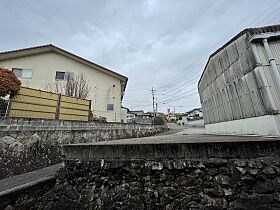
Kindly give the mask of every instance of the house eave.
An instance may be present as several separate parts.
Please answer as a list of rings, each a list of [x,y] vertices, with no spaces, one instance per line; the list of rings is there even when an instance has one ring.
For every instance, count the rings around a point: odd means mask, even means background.
[[[67,57],[83,64],[91,67],[111,76],[117,78],[121,81],[122,87],[122,92],[124,92],[125,91],[128,78],[122,75],[111,70],[86,59],[76,55],[63,49],[62,49],[51,44],[47,45],[45,45],[28,48],[20,49],[11,51],[1,52],[0,55],[0,61],[8,60],[13,59],[39,54],[50,52],[55,52],[59,54],[63,55]]]

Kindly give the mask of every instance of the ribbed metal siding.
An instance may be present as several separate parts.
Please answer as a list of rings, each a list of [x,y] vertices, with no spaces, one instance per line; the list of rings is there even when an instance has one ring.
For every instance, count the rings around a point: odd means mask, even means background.
[[[270,41],[269,44],[274,58],[277,64],[280,64],[280,41]],[[279,71],[279,68],[278,69]]]
[[[246,34],[245,34],[223,49],[210,59],[199,85],[199,90],[201,98],[202,107],[204,112],[205,124],[209,124],[258,116],[265,115],[266,109],[254,75],[252,71],[255,66],[255,60],[249,45],[246,39]]]
[[[264,85],[261,88],[264,95],[266,95],[268,91],[270,91],[272,95],[273,100],[275,103],[277,109],[280,110],[280,93],[276,88],[274,84],[272,71],[270,66],[269,63],[268,58],[266,55],[265,50],[262,44],[258,43],[256,46],[257,52],[260,59],[262,63],[262,65],[258,70],[258,74],[262,76],[261,77],[265,78],[265,81],[262,81]],[[280,62],[280,42],[278,41],[269,41],[269,45],[270,47],[275,60],[278,65]],[[262,78],[258,78],[259,81]]]
[[[253,106],[255,113],[256,116],[265,115],[266,112],[260,92],[256,83],[255,76],[253,72],[249,72],[249,73],[245,75],[245,79],[247,83],[248,88],[248,92],[250,96]]]

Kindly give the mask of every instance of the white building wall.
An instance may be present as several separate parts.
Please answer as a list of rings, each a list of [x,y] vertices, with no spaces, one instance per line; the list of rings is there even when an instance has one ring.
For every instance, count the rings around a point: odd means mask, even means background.
[[[123,123],[127,123],[128,117],[127,109],[123,108],[121,108],[121,122]]]
[[[90,87],[90,94],[88,99],[92,100],[92,108],[93,112],[97,117],[102,116],[107,118],[107,121],[114,122],[121,122],[121,81],[114,77],[88,66],[73,60],[67,57],[57,53],[53,52],[49,52],[36,55],[0,61],[0,67],[12,70],[12,68],[32,69],[33,74],[31,79],[21,79],[22,83],[22,86],[44,90],[44,85],[48,82],[55,82],[56,71],[73,72],[77,75],[83,73],[87,80]],[[107,111],[107,104],[114,104],[114,111]]]
[[[266,116],[262,116],[256,117],[243,119],[224,122],[211,124],[206,125],[206,133],[211,134],[223,134],[244,135],[248,135],[252,134],[256,135],[273,136],[279,136],[280,134],[280,115],[264,115]]]

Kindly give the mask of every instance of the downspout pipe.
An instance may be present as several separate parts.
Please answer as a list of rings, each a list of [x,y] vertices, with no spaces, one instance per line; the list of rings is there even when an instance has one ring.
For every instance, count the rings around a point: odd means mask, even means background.
[[[273,77],[275,81],[275,85],[278,90],[279,95],[280,93],[280,74],[274,58],[270,47],[268,43],[267,37],[266,39],[265,37],[262,41],[266,52],[268,57],[269,61],[272,71],[274,77]],[[279,96],[280,98],[280,95]]]
[[[269,87],[266,86],[268,86],[268,82],[264,74],[260,68],[262,68],[262,64],[259,57],[257,51],[256,46],[255,44],[251,42],[251,49],[257,65],[256,66],[255,70],[253,72],[256,83],[259,81],[255,78],[260,78],[258,79],[262,80],[258,82],[261,83],[263,84],[258,84],[259,87],[263,87],[264,90],[267,96],[267,98],[266,99],[269,105],[272,110],[268,110],[268,112],[273,113],[277,111],[277,107],[273,98],[272,92],[271,91]],[[262,99],[265,100],[265,98]]]

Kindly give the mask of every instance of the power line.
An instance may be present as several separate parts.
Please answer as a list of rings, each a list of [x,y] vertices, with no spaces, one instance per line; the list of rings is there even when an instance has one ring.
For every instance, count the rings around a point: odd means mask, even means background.
[[[191,84],[192,84],[194,80],[198,79],[200,76],[201,75],[192,75],[195,76],[190,78],[192,79],[188,81],[182,85],[178,87],[177,88],[177,89],[172,90],[165,93],[165,98],[169,96],[173,96],[173,95],[181,92],[185,89],[178,89],[186,86],[188,87],[190,83]]]
[[[159,89],[160,88],[165,88],[169,86],[171,86],[177,83],[178,81],[179,79],[179,81],[182,80],[182,76],[184,78],[192,72],[186,72],[185,74],[181,75],[182,74],[175,76],[177,77],[170,82],[164,85],[156,87]],[[195,63],[194,61],[193,63],[188,66],[187,69],[192,68]],[[196,65],[196,69],[200,66],[198,65],[202,63],[198,63],[197,67],[196,64],[195,67]],[[202,60],[201,58],[200,60]]]
[[[254,21],[255,23],[258,20],[270,11],[275,5],[276,1],[270,6],[270,7],[266,9],[264,13],[256,18]],[[177,91],[179,90],[172,90],[165,94],[170,94],[170,93],[174,94],[178,93],[182,91],[182,88],[181,90]],[[187,85],[185,82],[183,85],[181,85],[175,89],[181,88]],[[174,85],[175,87],[179,85],[182,81],[184,81],[184,77],[183,80],[181,80],[179,83],[178,80],[176,85]],[[263,22],[263,20],[267,20],[267,17],[269,17],[269,16],[265,16],[264,19],[260,20]],[[276,16],[273,16],[273,18],[270,18],[269,21],[270,21],[274,20]],[[172,84],[172,82],[170,83],[169,84],[169,85],[173,85],[174,83],[174,81]],[[278,9],[280,7],[277,7],[277,8],[272,11],[274,11]],[[163,86],[161,87],[164,87],[169,86],[167,85]],[[165,97],[165,99],[167,98],[169,97]],[[246,19],[248,16],[247,14]],[[235,27],[238,26],[237,24]],[[176,82],[175,80],[175,82],[175,84]]]
[[[271,6],[264,11],[262,15],[258,16],[254,21],[253,19],[253,23],[251,20],[250,24],[252,24],[256,22],[258,20],[264,15],[270,11],[275,5],[275,3],[278,1],[275,1]],[[160,88],[165,88],[169,86],[171,86],[177,83],[178,83],[177,78],[182,78],[182,76],[178,75],[180,76],[176,77],[176,79],[172,80],[173,81],[165,85],[159,86],[157,87]],[[235,25],[231,31],[235,28],[241,24],[239,23],[243,21],[241,21],[236,25]],[[248,18],[251,14],[247,15],[245,18],[241,19],[244,20]],[[221,41],[220,41],[218,42],[213,46],[219,45],[217,44],[220,44]],[[257,4],[256,8],[258,9],[259,7]],[[264,3],[262,2],[258,2],[262,4]],[[183,77],[186,75],[184,74],[183,74],[184,76]],[[224,37],[226,37],[225,35]]]
[[[171,103],[179,100],[188,99],[185,97],[197,95],[199,93],[197,92],[193,92],[195,93],[191,93],[187,95],[179,97],[175,99],[162,101],[161,104],[167,103]]]
[[[165,86],[167,87],[162,90],[158,92],[162,92],[165,91],[170,85],[171,89],[175,88],[180,88],[175,86],[177,86],[181,83],[184,82],[189,81],[185,79],[188,78],[188,77],[198,73],[200,74],[201,69],[199,69],[207,63],[203,63],[202,65],[196,67],[196,69],[195,67],[193,71],[190,71],[185,74],[180,79],[175,81],[176,82],[170,83],[168,83],[170,84]],[[179,86],[181,87],[185,86],[183,85]]]
[[[198,88],[194,88],[192,89],[187,91],[179,94],[180,95],[171,95],[167,97],[162,98],[161,100],[167,100],[171,98],[173,98],[184,95],[184,94],[189,93],[196,90]]]
[[[187,80],[186,82],[185,78],[189,76],[189,75],[194,72],[198,72],[200,71],[193,70],[193,71],[182,74],[177,75],[174,79],[166,84],[157,87],[159,93],[160,93],[166,90],[164,89],[172,88],[168,92],[164,94],[166,96],[157,103],[159,104],[164,103],[168,101],[171,103],[176,101],[185,99],[189,96],[193,96],[197,94],[196,92],[185,95],[189,91],[181,93],[184,90],[183,87],[188,87],[190,82],[192,82],[192,80]],[[279,23],[280,19],[277,19],[277,15],[272,16],[271,13],[273,14],[276,9],[278,9],[278,7],[274,9],[277,2],[278,1],[274,1],[270,6],[268,6],[262,14],[258,16],[252,21],[247,21],[247,23],[243,20],[247,20],[251,15],[251,13],[247,15],[233,27],[228,34],[224,36],[224,38],[229,34],[231,34],[233,30],[234,29],[242,25],[250,25],[259,24],[264,22],[265,21],[267,23],[275,20],[275,22]],[[188,68],[193,68],[191,67],[196,66],[195,69],[199,69],[199,65],[203,66],[204,64],[199,62],[197,66],[194,61],[193,63],[188,66]],[[260,1],[255,7],[256,11],[260,10],[260,12],[256,12],[255,14],[257,13],[261,13],[262,8],[259,3],[263,4],[263,1]],[[225,42],[221,38],[213,47],[221,43],[221,42]],[[154,95],[156,94],[152,94],[153,96],[153,111],[155,103],[154,100]],[[152,104],[145,104],[143,105],[138,105],[141,106],[149,106]],[[271,12],[269,11],[274,10]],[[138,88],[141,89],[143,88]],[[178,94],[180,95],[175,95]]]

